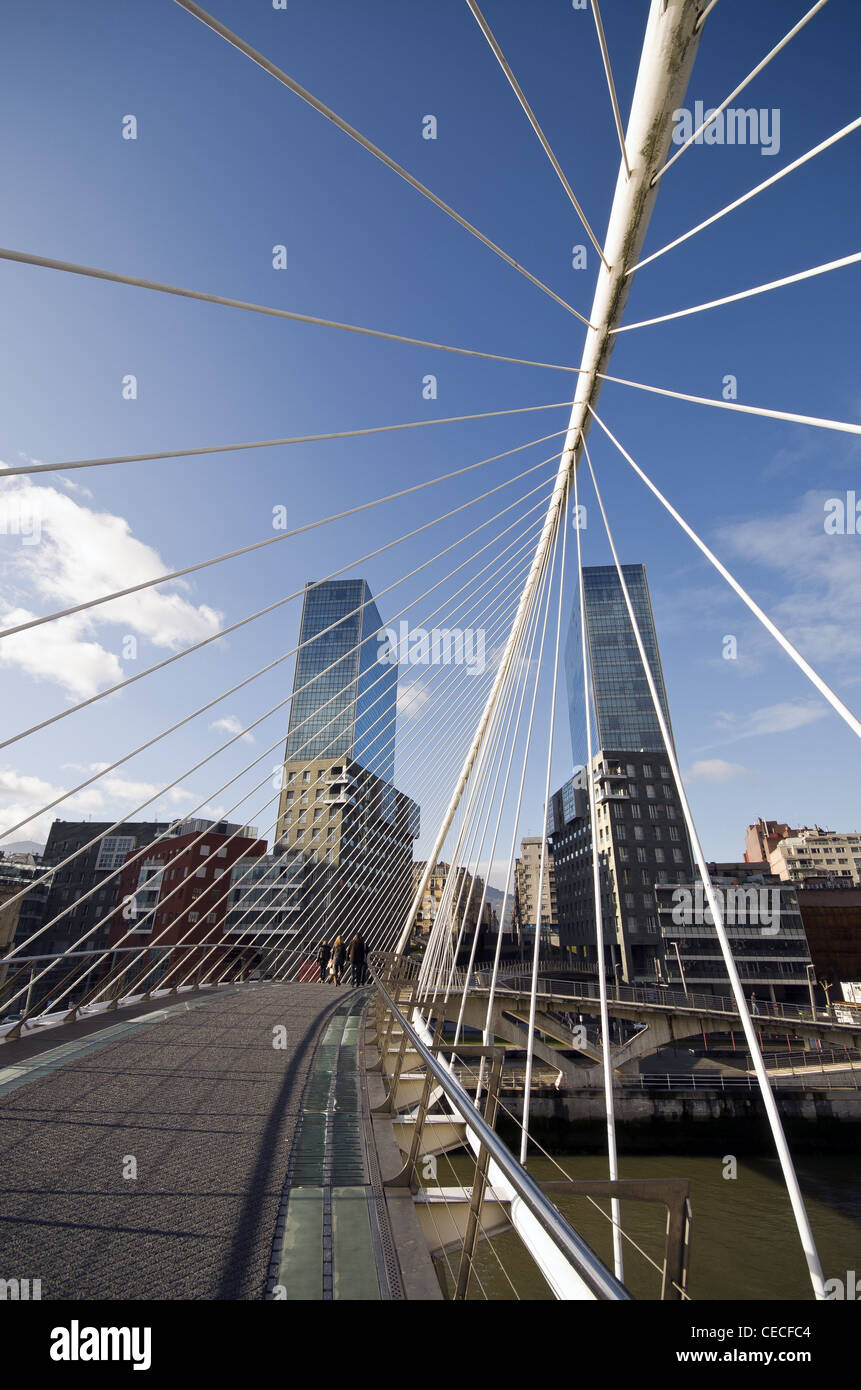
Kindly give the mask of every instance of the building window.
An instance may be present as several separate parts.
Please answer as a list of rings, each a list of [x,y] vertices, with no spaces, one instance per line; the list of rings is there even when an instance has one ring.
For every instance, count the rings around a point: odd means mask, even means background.
[[[684,863],[684,857],[682,851],[677,848],[673,850],[673,857],[674,863],[679,864]]]
[[[637,856],[638,862],[643,863],[647,863],[647,857],[646,852],[644,848],[639,848],[637,851]]]
[[[634,832],[635,840],[642,841],[644,838],[644,830],[642,826],[638,825],[634,827]]]
[[[641,808],[638,803],[634,803],[631,807],[632,818],[636,820],[641,819]]]
[[[199,848],[200,857],[204,857],[208,855],[210,851],[210,846],[207,844],[201,844]]]
[[[663,863],[665,859],[664,851],[661,847],[656,847],[654,852],[655,856],[656,863]]]
[[[134,837],[108,836],[101,841],[95,865],[95,871],[118,869],[123,863],[127,855],[135,846]]]

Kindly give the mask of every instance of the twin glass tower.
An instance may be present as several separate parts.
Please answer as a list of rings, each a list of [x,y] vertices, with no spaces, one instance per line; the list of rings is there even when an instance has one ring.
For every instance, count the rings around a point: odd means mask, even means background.
[[[286,748],[286,760],[349,757],[389,783],[394,778],[397,689],[397,667],[379,662],[379,634],[385,631],[366,580],[344,579],[306,586]]]
[[[587,645],[596,721],[598,749],[663,752],[664,743],[615,565],[583,567]],[[621,567],[668,729],[671,729],[668,704],[645,568],[642,564],[628,564]],[[575,712],[582,708],[583,682],[579,617],[575,614],[570,627],[565,656],[572,749],[575,762],[585,762],[585,747],[582,759],[577,758],[586,738],[581,726],[575,726]]]

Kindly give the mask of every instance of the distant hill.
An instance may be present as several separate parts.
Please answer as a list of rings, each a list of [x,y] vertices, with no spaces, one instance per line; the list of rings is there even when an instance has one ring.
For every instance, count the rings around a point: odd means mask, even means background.
[[[4,854],[17,853],[40,855],[43,853],[45,846],[33,841],[17,841],[19,842],[6,843],[0,844],[0,849]]]

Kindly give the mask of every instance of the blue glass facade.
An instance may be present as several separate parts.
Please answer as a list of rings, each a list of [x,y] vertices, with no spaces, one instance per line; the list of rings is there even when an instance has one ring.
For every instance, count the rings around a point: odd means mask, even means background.
[[[332,580],[306,587],[285,758],[304,762],[316,758],[349,757],[390,783],[394,776],[397,689],[397,665],[378,662],[378,634],[384,629],[366,580]]]
[[[586,628],[597,728],[597,748],[662,752],[664,744],[616,569],[612,566],[584,567]],[[667,725],[671,732],[668,705],[645,568],[641,564],[621,566]],[[575,712],[582,714],[582,669],[579,609],[576,605],[566,645],[566,670],[574,763],[585,761],[585,734],[575,717]]]

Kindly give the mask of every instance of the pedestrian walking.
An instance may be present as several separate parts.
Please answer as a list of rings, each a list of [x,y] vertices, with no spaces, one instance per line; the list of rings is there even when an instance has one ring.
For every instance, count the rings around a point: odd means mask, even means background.
[[[350,945],[349,954],[352,970],[352,986],[358,986],[364,983],[365,973],[365,958],[366,952],[365,943],[361,931],[357,931]]]
[[[339,987],[344,969],[346,957],[346,950],[341,936],[339,934],[335,940],[332,955],[331,967],[334,984]]]
[[[316,959],[319,967],[320,982],[325,984],[331,953],[331,948],[328,941],[324,940],[319,947]]]
[[[752,994],[750,1000],[751,1010],[751,1015],[755,1017],[759,1015],[759,1009],[755,994]]]

